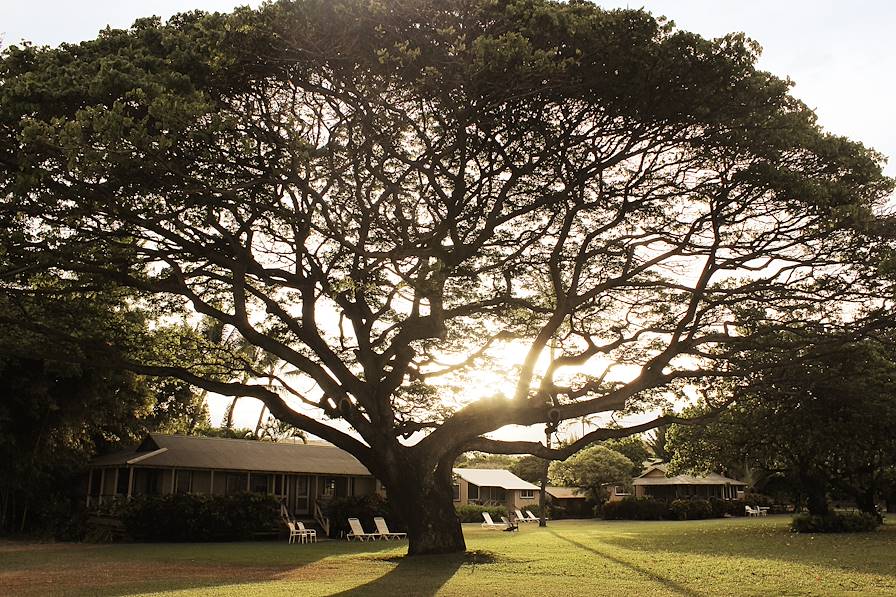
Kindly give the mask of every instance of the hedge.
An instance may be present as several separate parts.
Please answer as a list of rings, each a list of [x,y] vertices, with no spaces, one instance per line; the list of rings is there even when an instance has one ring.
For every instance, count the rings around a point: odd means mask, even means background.
[[[669,502],[647,497],[629,497],[620,501],[604,503],[601,509],[601,514],[604,519],[611,520],[695,520],[728,516],[745,516],[744,502],[729,500],[723,500],[713,497],[708,500],[702,498],[680,499]]]
[[[225,496],[189,495],[142,496],[118,503],[114,513],[123,523],[128,537],[138,541],[202,542],[217,541],[234,541],[250,539],[257,533],[279,530],[279,502],[273,496],[249,493]]]
[[[666,519],[670,517],[669,507],[666,502],[644,497],[627,497],[620,501],[603,503],[602,512],[603,518],[607,520],[655,520]]]
[[[361,496],[353,496],[331,499],[324,507],[324,512],[330,521],[330,537],[335,538],[343,536],[350,531],[347,518],[358,518],[366,531],[371,532],[375,529],[374,517],[380,516],[386,519],[390,531],[399,532],[406,532],[406,523],[401,516],[386,499],[377,494]]]
[[[799,533],[831,533],[864,532],[874,531],[881,525],[880,520],[872,514],[861,512],[838,512],[820,516],[804,513],[796,515],[793,519],[791,525],[791,531]]]
[[[502,506],[484,506],[471,504],[461,505],[455,507],[458,515],[462,523],[477,522],[483,522],[484,520],[482,513],[487,511],[495,522],[500,522],[500,516],[508,517],[508,513],[506,507]]]

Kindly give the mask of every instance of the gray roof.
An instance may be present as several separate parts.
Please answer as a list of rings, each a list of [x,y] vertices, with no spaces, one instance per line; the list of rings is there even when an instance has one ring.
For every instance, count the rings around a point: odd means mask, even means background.
[[[482,487],[500,487],[507,490],[539,490],[537,486],[518,477],[509,471],[502,469],[485,469],[463,468],[453,468],[454,474],[460,477],[469,483]]]
[[[683,474],[669,477],[669,476],[660,477],[656,476],[646,477],[647,474],[654,470],[658,470],[664,473],[667,473],[667,465],[663,464],[649,466],[642,475],[632,481],[634,486],[681,485],[731,485],[746,486],[747,483],[715,473],[710,473],[703,476],[698,476]]]
[[[301,444],[177,435],[168,435],[152,433],[146,438],[141,445],[135,448],[98,457],[91,462],[91,466],[123,466],[130,464],[153,467],[292,473],[370,476],[370,472],[353,456],[333,445],[319,443]]]

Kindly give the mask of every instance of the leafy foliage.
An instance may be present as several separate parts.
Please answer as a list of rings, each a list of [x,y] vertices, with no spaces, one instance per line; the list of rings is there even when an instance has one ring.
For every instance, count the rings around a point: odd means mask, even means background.
[[[62,293],[100,282],[130,289],[162,314],[193,310],[231,329],[268,358],[294,367],[294,377],[272,375],[236,349],[186,332],[170,337],[169,350],[138,354],[103,349],[105,362],[143,374],[175,376],[207,391],[260,398],[274,416],[352,452],[411,508],[443,518],[418,528],[450,527],[454,552],[464,548],[447,500],[452,462],[463,451],[526,453],[558,460],[593,442],[649,429],[667,417],[627,429],[600,429],[556,451],[535,442],[499,442],[486,435],[506,425],[541,425],[609,411],[644,412],[668,406],[673,395],[692,380],[750,374],[736,367],[740,355],[776,331],[810,320],[830,329],[883,315],[853,308],[893,292],[875,268],[887,248],[875,215],[894,185],[880,172],[881,156],[855,142],[823,133],[810,109],[788,94],[790,83],[754,68],[759,48],[740,33],[707,40],[636,10],[605,11],[589,3],[540,0],[402,0],[387,3],[352,0],[283,0],[227,14],[190,13],[104,32],[96,40],[54,48],[9,46],[0,59],[0,230],[4,231],[3,287],[21,271],[52,271]],[[735,334],[746,302],[766,325]],[[611,363],[638,367],[641,373],[625,383],[607,375]],[[513,364],[499,362],[509,347],[523,356]],[[412,526],[412,552],[423,539]],[[475,382],[482,370],[494,380]]]
[[[247,493],[224,496],[210,495],[171,494],[157,497],[141,496],[117,503],[113,511],[123,521],[128,537],[139,541],[156,542],[184,542],[237,541],[251,539],[255,533],[279,530],[282,525],[279,521],[279,503],[274,496]]]
[[[796,515],[793,519],[791,526],[792,531],[798,533],[832,533],[867,532],[876,530],[881,524],[880,520],[873,515],[863,512],[833,512],[822,516],[805,513]]]
[[[507,507],[503,506],[487,506],[474,504],[456,505],[457,515],[462,523],[480,523],[484,521],[482,514],[484,512],[488,512],[494,521],[500,522],[500,516],[508,517]]]
[[[549,480],[553,485],[575,487],[580,488],[593,502],[603,502],[608,495],[605,486],[611,484],[615,485],[630,486],[631,480],[632,462],[623,455],[604,446],[597,445],[584,449],[564,461],[552,462],[549,469]]]
[[[896,463],[896,445],[892,431],[896,418],[896,369],[890,342],[885,336],[860,342],[840,343],[835,339],[810,350],[796,348],[793,342],[785,342],[753,357],[757,359],[778,359],[779,367],[757,375],[746,385],[728,390],[737,393],[737,401],[715,421],[705,426],[672,426],[669,436],[673,467],[698,471],[736,469],[747,463],[752,467],[783,474],[802,496],[808,496],[810,509],[815,514],[824,514],[827,506],[826,494],[834,488],[853,496],[864,511],[874,514],[874,494],[885,489],[888,472]]]
[[[618,501],[604,503],[601,510],[601,516],[607,520],[660,520],[670,518],[668,502],[651,498],[628,497]]]
[[[340,538],[350,531],[348,518],[357,518],[361,521],[362,527],[371,532],[375,528],[374,517],[381,516],[385,518],[390,529],[397,532],[403,532],[407,529],[404,518],[388,500],[377,494],[360,496],[349,496],[331,499],[325,506],[325,513],[330,521],[330,538]]]

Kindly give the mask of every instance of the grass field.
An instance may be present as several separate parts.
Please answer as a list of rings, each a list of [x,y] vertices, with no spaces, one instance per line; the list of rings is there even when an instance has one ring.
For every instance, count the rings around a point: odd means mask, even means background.
[[[889,524],[876,533],[848,535],[793,535],[788,532],[789,517],[683,522],[556,521],[543,530],[534,525],[515,534],[482,530],[476,525],[464,525],[469,552],[462,556],[404,558],[405,542],[351,543],[332,541],[309,545],[274,543],[100,545],[0,543],[0,595],[226,595],[243,596],[380,595],[399,597],[406,595],[633,595],[729,595],[896,595],[896,524]]]

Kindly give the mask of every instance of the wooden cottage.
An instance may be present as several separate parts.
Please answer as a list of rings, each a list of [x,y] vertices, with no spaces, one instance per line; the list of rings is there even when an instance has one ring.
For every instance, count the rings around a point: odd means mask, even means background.
[[[523,509],[536,506],[540,503],[539,487],[520,478],[509,471],[502,469],[487,469],[457,468],[453,470],[455,479],[454,486],[454,504],[459,505],[471,504],[499,506],[505,506],[510,514],[516,509]]]
[[[87,505],[101,504],[108,500],[133,496],[181,493],[223,495],[245,492],[265,493],[278,497],[293,517],[304,518],[320,515],[318,504],[334,497],[365,495],[384,492],[383,487],[357,459],[333,445],[324,443],[277,443],[258,441],[161,434],[154,433],[149,435],[135,448],[98,457],[90,463],[86,491]]]

